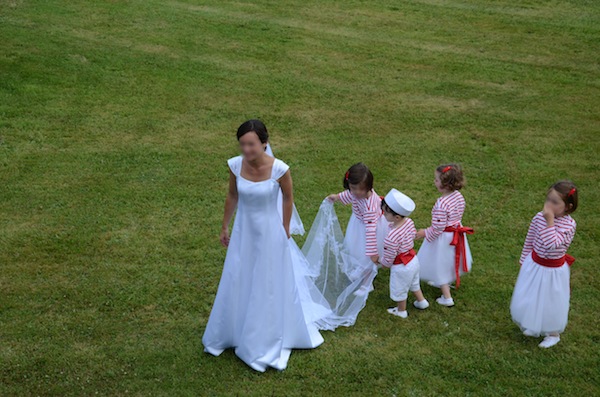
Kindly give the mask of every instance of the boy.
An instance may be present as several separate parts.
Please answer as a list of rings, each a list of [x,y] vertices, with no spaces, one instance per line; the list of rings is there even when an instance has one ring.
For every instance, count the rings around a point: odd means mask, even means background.
[[[417,232],[413,220],[407,217],[416,209],[414,201],[396,189],[392,189],[384,198],[381,205],[385,219],[389,222],[389,231],[384,242],[384,257],[379,260],[384,267],[391,267],[390,274],[390,298],[397,302],[397,306],[387,309],[390,314],[404,318],[408,316],[406,309],[406,302],[409,290],[413,292],[417,300],[413,303],[416,308],[423,310],[429,307],[429,303],[424,297],[420,288],[419,269],[419,261],[413,248],[415,236]]]

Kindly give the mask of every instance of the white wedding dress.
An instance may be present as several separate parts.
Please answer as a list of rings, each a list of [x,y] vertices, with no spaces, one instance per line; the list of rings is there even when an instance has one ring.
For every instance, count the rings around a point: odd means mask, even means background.
[[[329,305],[316,288],[310,276],[306,259],[293,240],[287,238],[278,207],[280,188],[278,181],[287,171],[289,166],[275,158],[270,179],[254,182],[241,177],[242,157],[238,156],[227,161],[236,179],[238,194],[238,206],[218,290],[202,340],[206,352],[217,356],[228,348],[234,348],[237,356],[256,371],[265,371],[269,366],[281,370],[285,369],[292,349],[297,348],[307,349],[319,346],[324,341],[319,331],[321,321],[332,314]]]
[[[290,221],[290,234],[299,235],[304,235],[305,231],[303,223],[296,208],[294,203],[292,214]],[[282,217],[282,202],[283,196],[281,190],[279,191],[278,198],[277,207],[280,214]],[[269,156],[274,157],[272,149],[269,143],[267,143],[266,152]]]

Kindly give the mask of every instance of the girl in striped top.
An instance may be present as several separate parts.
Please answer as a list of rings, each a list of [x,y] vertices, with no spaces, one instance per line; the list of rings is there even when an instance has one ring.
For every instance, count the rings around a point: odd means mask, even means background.
[[[345,205],[352,205],[352,215],[349,221],[344,241],[344,245],[351,255],[358,260],[351,262],[359,265],[347,270],[348,276],[354,280],[360,278],[365,280],[364,284],[355,294],[364,295],[373,290],[372,281],[377,272],[377,260],[382,252],[383,240],[385,236],[387,223],[382,216],[381,207],[381,199],[373,189],[373,175],[366,165],[358,162],[348,169],[343,180],[344,191],[338,194],[329,195],[327,199],[333,202],[340,202]]]
[[[576,223],[570,215],[576,210],[578,202],[578,194],[576,186],[570,181],[560,181],[551,186],[547,194],[543,210],[535,215],[530,225],[520,259],[521,266],[511,301],[510,310],[513,321],[518,325],[526,336],[546,336],[539,346],[543,348],[548,348],[558,343],[567,324],[570,298],[570,266],[575,259],[566,254],[575,234]]]
[[[425,239],[418,253],[418,257],[421,265],[420,274],[421,279],[441,288],[442,296],[436,299],[437,304],[450,307],[455,304],[450,292],[450,284],[456,281],[456,286],[460,286],[460,275],[470,271],[472,264],[472,258],[467,239],[465,234],[473,234],[472,229],[463,227],[461,222],[465,207],[465,201],[460,191],[465,182],[461,167],[457,164],[445,164],[436,168],[434,184],[442,195],[436,202],[432,210],[432,222],[430,227],[417,231],[416,239]]]

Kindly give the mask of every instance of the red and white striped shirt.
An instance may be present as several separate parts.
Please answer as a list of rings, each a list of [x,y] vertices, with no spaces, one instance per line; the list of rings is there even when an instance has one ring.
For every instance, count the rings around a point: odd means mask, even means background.
[[[371,190],[371,194],[369,198],[363,199],[359,199],[350,192],[350,190],[346,190],[338,194],[340,201],[345,205],[352,204],[352,210],[357,219],[364,223],[366,229],[365,256],[373,256],[378,254],[377,245],[377,232],[376,232],[378,220],[382,216],[381,203],[381,197],[373,190]]]
[[[387,266],[390,266],[394,264],[395,259],[399,254],[404,253],[410,250],[414,247],[414,240],[417,232],[413,220],[407,217],[405,221],[400,227],[394,227],[392,222],[388,225],[390,229],[384,241],[384,257],[380,259],[381,263]]]
[[[460,225],[465,208],[465,201],[460,191],[456,190],[449,195],[438,198],[432,210],[432,223],[430,227],[425,230],[426,238],[427,241],[431,242],[441,235],[446,227],[450,227]]]
[[[554,226],[548,227],[542,212],[538,212],[532,220],[528,231],[520,259],[521,265],[533,249],[541,257],[547,259],[559,259],[565,255],[574,237],[576,229],[576,221],[569,215],[565,215],[554,220]]]

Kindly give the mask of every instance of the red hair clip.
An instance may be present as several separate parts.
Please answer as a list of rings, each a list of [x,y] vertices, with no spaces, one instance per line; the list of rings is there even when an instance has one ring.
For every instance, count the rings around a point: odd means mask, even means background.
[[[576,192],[576,188],[572,188],[567,195],[569,197],[574,196],[572,195]]]
[[[349,171],[347,171],[345,175],[345,180],[348,180],[349,178]]]
[[[453,167],[449,166],[447,166],[440,172],[445,173],[451,169]]]

